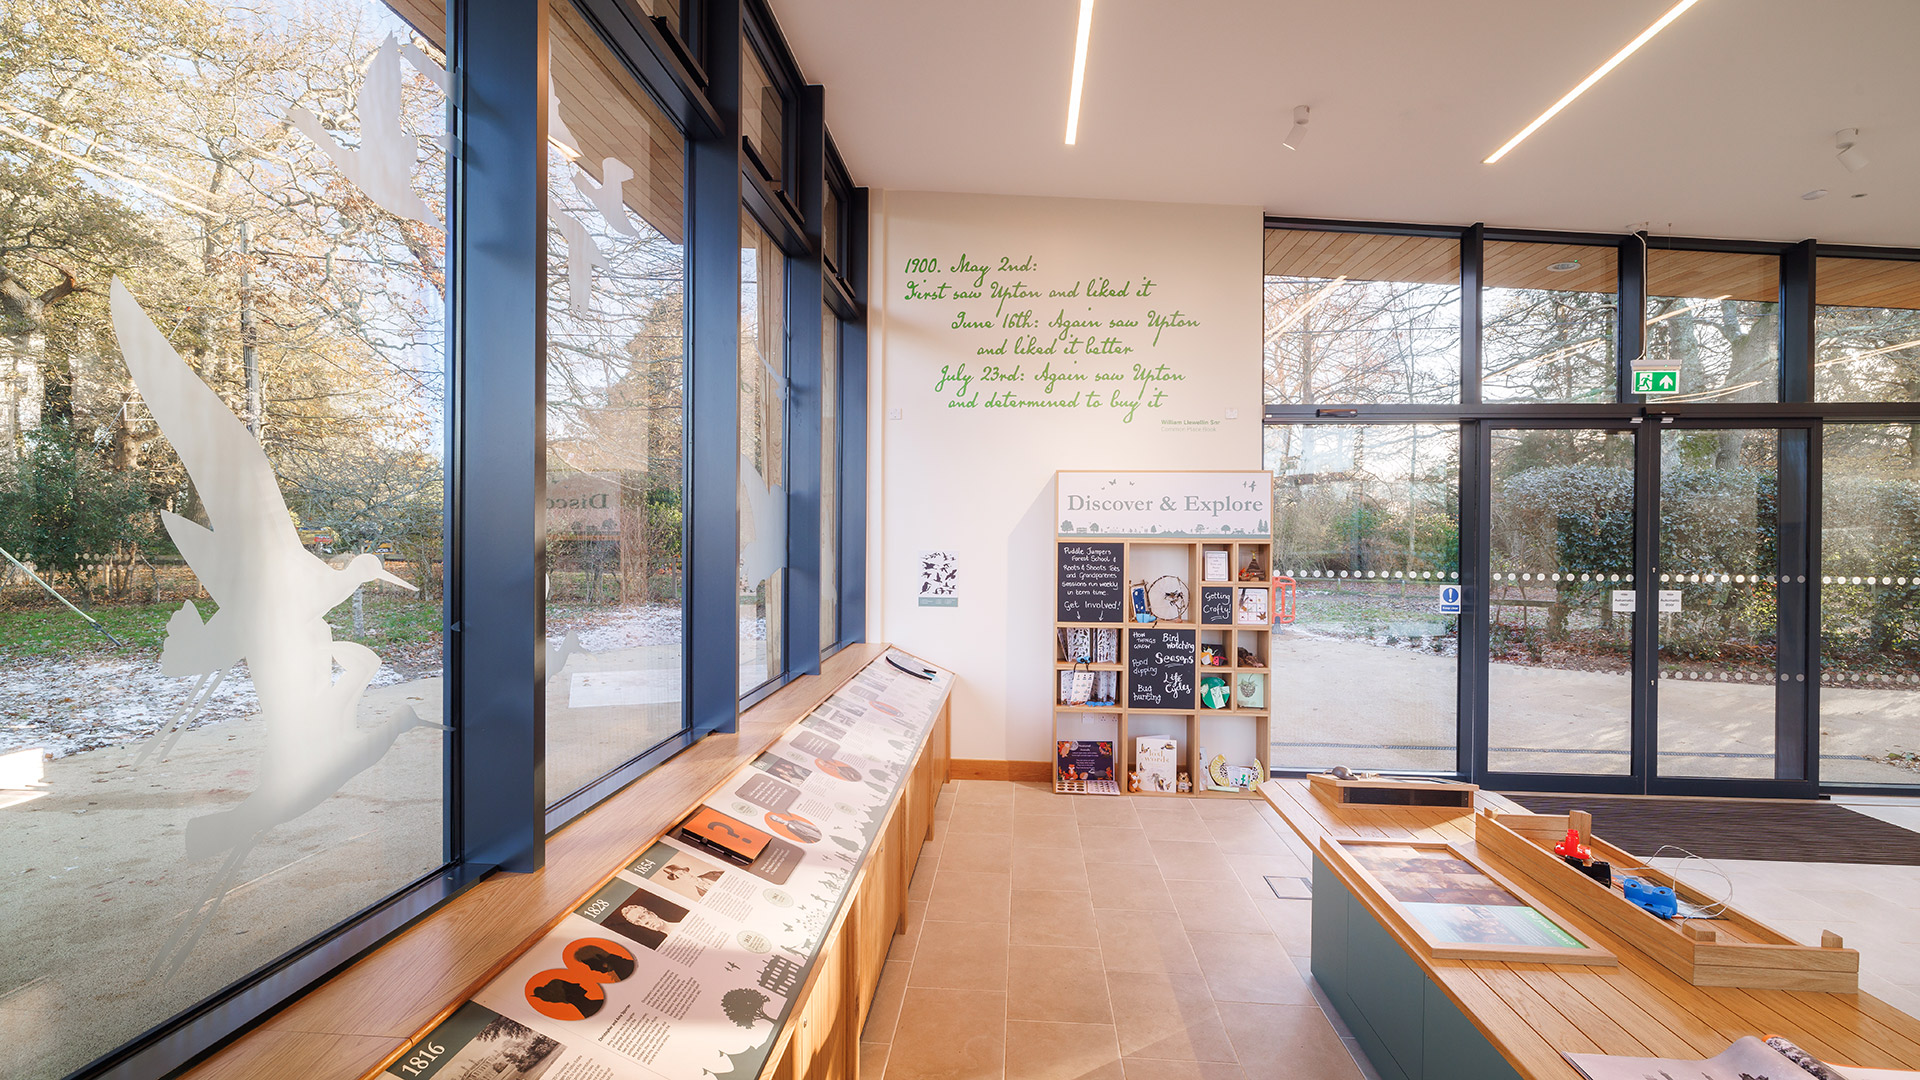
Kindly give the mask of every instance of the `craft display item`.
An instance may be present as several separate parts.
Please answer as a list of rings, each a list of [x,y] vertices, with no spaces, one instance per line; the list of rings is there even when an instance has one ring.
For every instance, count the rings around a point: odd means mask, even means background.
[[[1145,581],[1133,583],[1130,587],[1130,591],[1134,612],[1135,622],[1142,624],[1151,624],[1157,620],[1151,611],[1148,596],[1148,586]]]
[[[1224,650],[1222,646],[1203,643],[1198,647],[1201,666],[1225,666]]]
[[[1261,675],[1241,673],[1235,678],[1234,695],[1236,707],[1247,709],[1262,709],[1266,707],[1265,694],[1265,677]]]
[[[1209,675],[1201,678],[1200,682],[1199,695],[1202,707],[1208,709],[1226,709],[1231,703],[1231,694],[1226,678],[1219,676]]]
[[[1065,631],[1068,638],[1067,661],[1083,664],[1092,660],[1092,634],[1087,628],[1074,628]]]
[[[1266,623],[1268,614],[1268,593],[1263,589],[1244,588],[1240,590],[1238,623],[1260,625]]]
[[[1129,771],[1128,791],[1132,793],[1139,793],[1142,789],[1142,785],[1140,771],[1136,769]]]
[[[1119,662],[1119,642],[1120,632],[1116,629],[1102,629],[1094,631],[1093,642],[1093,663],[1111,664]]]
[[[1162,575],[1151,582],[1148,587],[1148,609],[1157,620],[1172,622],[1184,621],[1188,608],[1188,593],[1186,581],[1174,575]]]
[[[1248,564],[1240,569],[1239,580],[1244,582],[1249,581],[1263,581],[1265,577],[1258,554],[1254,554],[1250,558]]]
[[[1229,556],[1227,551],[1208,550],[1204,555],[1204,563],[1203,580],[1210,582],[1224,582],[1229,580]]]
[[[1238,666],[1258,668],[1266,666],[1246,647],[1239,647],[1236,652]]]
[[[1192,782],[1187,772],[1180,772],[1177,784],[1177,792],[1184,794],[1192,792]]]

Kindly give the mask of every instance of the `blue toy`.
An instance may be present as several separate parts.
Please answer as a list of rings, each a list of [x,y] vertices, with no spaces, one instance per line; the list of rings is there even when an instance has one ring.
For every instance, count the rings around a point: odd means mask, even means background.
[[[1663,919],[1675,917],[1678,911],[1678,899],[1671,887],[1648,884],[1636,877],[1621,877],[1626,900]]]

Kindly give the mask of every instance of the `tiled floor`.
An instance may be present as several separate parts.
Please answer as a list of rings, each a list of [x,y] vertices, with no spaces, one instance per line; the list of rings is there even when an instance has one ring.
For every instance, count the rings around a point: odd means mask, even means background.
[[[1045,785],[958,781],[944,789],[910,894],[907,934],[896,938],[862,1037],[863,1076],[876,1080],[1374,1080],[1373,1070],[1319,1004],[1308,970],[1309,904],[1302,880],[1309,874],[1306,849],[1264,801],[1054,795]],[[1738,906],[1800,940],[1813,942],[1828,928],[1862,951],[1862,989],[1920,1016],[1920,867],[1722,861]],[[1920,799],[1854,800],[1853,809],[1920,832]],[[1715,874],[1689,872],[1710,893],[1726,888]]]
[[[1044,786],[960,780],[944,790],[910,893],[908,931],[896,939],[862,1037],[863,1077],[901,1080],[1358,1080],[1366,1074],[1316,1001],[1307,973],[1309,900],[1280,898],[1268,877],[1293,897],[1304,897],[1305,849],[1263,801],[1057,795]]]

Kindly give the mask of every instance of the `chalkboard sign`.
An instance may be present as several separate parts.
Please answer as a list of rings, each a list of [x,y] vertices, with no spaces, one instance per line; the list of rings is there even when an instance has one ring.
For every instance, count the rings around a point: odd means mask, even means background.
[[[1123,545],[1118,543],[1059,543],[1057,547],[1057,621],[1069,623],[1119,623],[1125,620],[1125,584],[1123,578]]]
[[[1128,648],[1128,708],[1191,710],[1195,707],[1195,684],[1197,657],[1197,630],[1155,628],[1130,630]]]
[[[1200,622],[1206,625],[1227,625],[1233,623],[1233,587],[1203,587],[1201,591]]]

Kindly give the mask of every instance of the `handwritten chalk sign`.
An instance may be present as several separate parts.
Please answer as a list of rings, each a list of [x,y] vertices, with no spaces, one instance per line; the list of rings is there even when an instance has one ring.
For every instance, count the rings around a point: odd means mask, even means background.
[[[1125,620],[1125,584],[1123,578],[1123,545],[1116,543],[1059,543],[1057,547],[1057,621],[1075,623],[1119,623]]]
[[[1190,629],[1169,629],[1156,627],[1128,631],[1128,707],[1135,709],[1193,710],[1195,706],[1195,683],[1197,666],[1197,631]]]
[[[1200,622],[1205,625],[1228,625],[1233,623],[1233,587],[1203,587],[1201,591]]]

